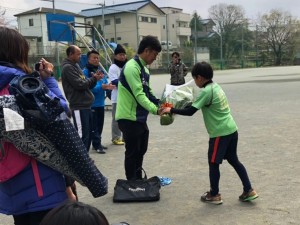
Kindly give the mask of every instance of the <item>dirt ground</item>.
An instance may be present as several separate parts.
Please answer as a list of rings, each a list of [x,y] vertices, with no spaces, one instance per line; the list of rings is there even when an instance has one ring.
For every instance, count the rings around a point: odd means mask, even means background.
[[[150,115],[148,122],[150,133],[149,149],[145,157],[144,167],[149,177],[154,175],[168,177],[172,179],[171,185],[162,187],[160,201],[149,203],[112,203],[114,185],[117,179],[125,177],[123,165],[124,153],[124,146],[115,146],[111,144],[111,111],[106,111],[103,138],[103,144],[108,146],[107,153],[103,155],[91,150],[90,154],[98,167],[109,180],[109,192],[106,196],[94,199],[87,189],[78,185],[79,193],[79,199],[100,209],[107,217],[110,223],[125,221],[132,225],[219,225],[242,225],[299,224],[300,218],[299,212],[300,204],[300,198],[298,194],[300,182],[300,143],[299,138],[300,116],[300,66],[286,67],[221,71],[216,71],[214,81],[222,86],[228,98],[232,113],[239,128],[239,140],[238,151],[239,157],[247,169],[253,186],[261,197],[250,203],[243,203],[237,200],[242,191],[242,185],[237,175],[226,161],[221,166],[220,192],[224,203],[218,206],[204,203],[200,201],[200,195],[209,189],[207,157],[208,136],[203,123],[201,112],[197,112],[193,117],[176,116],[174,123],[168,126],[161,126],[158,116]],[[166,83],[169,83],[169,75],[152,75],[151,81],[154,92],[160,96]],[[0,215],[0,225],[13,224],[11,217]],[[188,74],[187,81],[192,78]]]

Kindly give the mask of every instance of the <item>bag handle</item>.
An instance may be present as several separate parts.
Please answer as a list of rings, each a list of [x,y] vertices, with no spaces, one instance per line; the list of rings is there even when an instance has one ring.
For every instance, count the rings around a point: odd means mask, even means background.
[[[139,168],[135,171],[139,171],[140,170],[144,172],[144,178],[142,179],[147,179],[147,175],[145,170],[141,167]]]

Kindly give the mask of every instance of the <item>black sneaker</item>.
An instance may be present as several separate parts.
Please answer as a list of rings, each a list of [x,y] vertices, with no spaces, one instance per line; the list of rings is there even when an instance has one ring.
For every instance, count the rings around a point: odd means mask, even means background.
[[[105,149],[109,149],[105,146],[101,145],[102,149],[107,150]]]
[[[105,154],[106,152],[101,148],[97,149],[96,148],[96,152],[100,154]]]

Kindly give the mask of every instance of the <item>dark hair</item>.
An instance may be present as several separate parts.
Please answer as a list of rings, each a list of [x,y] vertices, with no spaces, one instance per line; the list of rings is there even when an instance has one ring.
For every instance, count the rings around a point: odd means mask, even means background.
[[[180,54],[177,52],[173,52],[171,56],[172,58],[175,54],[177,57],[180,57]]]
[[[161,52],[161,45],[157,38],[153,36],[149,35],[147,36],[145,36],[141,41],[138,48],[138,52],[136,53],[140,54],[147,48],[152,49],[150,50],[154,50],[158,52]]]
[[[200,62],[196,63],[193,67],[191,72],[193,77],[195,77],[199,76],[203,77],[207,79],[212,79],[213,77],[213,70],[210,64],[206,62]]]
[[[17,30],[2,26],[0,26],[0,38],[1,42],[0,55],[0,61],[11,63],[20,68],[26,73],[30,73],[31,71],[30,67],[28,65],[28,61],[29,45],[25,38],[20,34]]]
[[[89,56],[92,54],[95,54],[100,55],[98,51],[97,53],[97,51],[93,49],[94,50],[92,50],[87,53],[87,57],[89,60]]]
[[[66,50],[67,57],[68,56],[70,56],[70,54],[74,54],[76,50],[76,46],[74,45],[70,45]]]
[[[85,204],[81,202],[76,202],[66,201],[64,204],[57,207],[51,210],[44,218],[40,224],[41,225],[60,225],[58,224],[65,225],[109,225],[109,223],[107,219],[101,211],[94,207],[87,204]]]
[[[122,53],[126,54],[126,50],[124,49],[122,45],[118,44],[117,45],[114,51],[114,55],[116,55]]]

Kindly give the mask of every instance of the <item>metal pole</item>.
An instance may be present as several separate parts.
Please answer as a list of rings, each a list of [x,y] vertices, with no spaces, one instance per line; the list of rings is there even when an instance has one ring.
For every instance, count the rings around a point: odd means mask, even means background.
[[[221,44],[220,52],[221,66],[221,71],[223,68],[223,47],[222,34],[220,34],[220,46]]]
[[[56,13],[55,8],[55,0],[52,0],[53,4],[53,14],[55,14]]]
[[[56,56],[56,69],[57,79],[59,80],[61,77],[60,65],[60,61],[59,56],[60,56],[59,52],[59,48],[58,41],[55,42]],[[55,5],[55,0],[52,0],[53,6],[53,14],[56,14]]]
[[[102,35],[105,39],[105,34],[104,29],[105,31],[104,25],[105,27],[104,16],[104,4],[101,4],[102,8],[102,30],[103,34]]]
[[[137,47],[138,49],[139,43],[139,32],[138,21],[139,21],[138,18],[139,20],[138,15],[138,10],[136,10],[136,25],[137,39]],[[137,51],[137,49],[135,50]]]
[[[56,69],[57,79],[60,79],[61,74],[60,73],[60,69],[59,54],[59,46],[57,40],[55,43],[55,53]],[[53,14],[56,14],[55,5],[55,0],[40,0],[43,1],[47,1],[52,2],[53,12]]]
[[[167,66],[168,64],[170,59],[169,58],[169,36],[168,21],[168,14],[166,14],[166,34],[167,48]]]
[[[101,2],[99,5],[103,6],[102,7],[102,29],[103,35],[102,35],[105,41],[106,41],[105,36],[105,25],[104,14],[105,0],[102,5]],[[108,66],[107,63],[107,53],[105,50],[105,68],[106,70]],[[103,44],[103,48],[105,48],[104,46]]]
[[[244,23],[242,23],[242,68],[244,68]]]
[[[194,37],[195,47],[194,45],[195,49],[194,51],[195,51],[194,55],[195,54],[194,60],[194,64],[196,64],[197,60],[197,39],[196,35],[197,37],[196,32],[196,15],[194,18]]]
[[[258,67],[258,26],[256,23],[256,40],[255,38],[256,44],[256,67]]]

